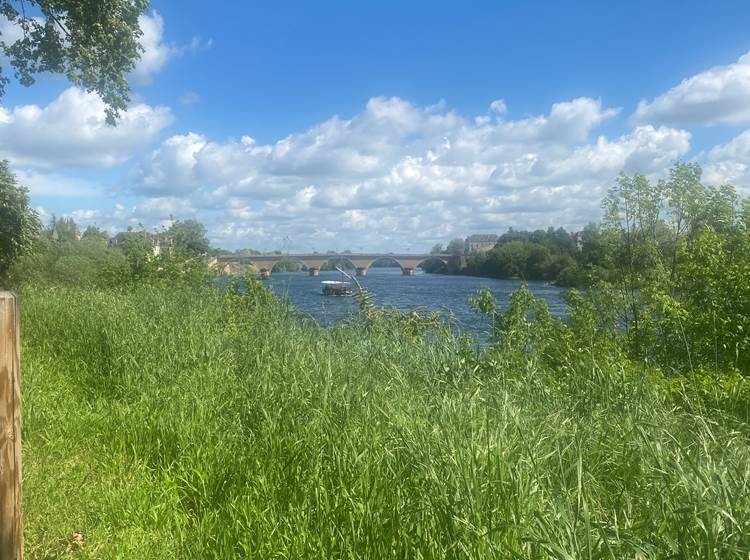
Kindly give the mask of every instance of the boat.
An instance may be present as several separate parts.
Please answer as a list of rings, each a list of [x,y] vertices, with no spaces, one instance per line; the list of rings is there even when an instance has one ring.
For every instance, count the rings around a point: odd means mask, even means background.
[[[327,280],[321,282],[322,286],[322,295],[332,295],[341,296],[352,295],[353,291],[351,286],[349,282],[341,281],[335,281]]]

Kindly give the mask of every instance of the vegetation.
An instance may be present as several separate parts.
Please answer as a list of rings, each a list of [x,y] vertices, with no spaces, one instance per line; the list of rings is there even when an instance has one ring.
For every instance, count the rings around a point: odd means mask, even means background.
[[[576,243],[568,232],[562,228],[533,231],[516,231],[511,228],[508,232],[502,235],[493,249],[468,256],[466,267],[459,273],[498,278],[521,278],[527,280],[538,280],[553,281],[559,278],[562,271],[575,264],[577,250]]]
[[[679,164],[667,180],[654,184],[639,176],[622,176],[605,201],[606,215],[573,265],[595,286],[585,292],[569,291],[567,318],[552,317],[545,303],[521,288],[502,306],[485,291],[472,298],[474,309],[491,317],[494,325],[490,347],[479,348],[468,337],[455,337],[436,317],[378,309],[365,291],[359,294],[361,315],[347,324],[322,329],[250,277],[217,291],[202,256],[177,243],[159,255],[153,254],[153,236],[133,231],[111,248],[94,227],[80,237],[71,221],[55,219],[40,237],[36,255],[18,258],[9,277],[23,293],[25,534],[28,558],[575,558],[647,558],[746,559],[750,541],[750,208],[728,187],[703,187],[698,167]],[[499,246],[567,244],[563,233],[555,229],[538,238],[512,232]]]
[[[203,255],[209,252],[210,247],[205,226],[197,220],[192,219],[183,221],[174,221],[166,233],[165,237],[170,240],[175,249],[179,252],[195,255]]]
[[[602,203],[605,213],[602,224],[589,224],[580,232],[573,234],[562,228],[531,231],[516,231],[510,228],[491,250],[469,255],[465,266],[452,273],[491,277],[554,282],[560,286],[588,287],[604,285],[627,285],[632,295],[645,286],[661,285],[670,294],[685,291],[675,283],[689,278],[688,268],[695,265],[696,248],[713,249],[724,246],[726,261],[715,261],[717,265],[737,266],[735,273],[740,275],[748,263],[745,250],[750,202],[741,199],[732,185],[710,186],[701,183],[701,170],[699,165],[677,162],[666,179],[654,182],[639,174],[632,176],[621,175]],[[442,245],[437,244],[431,252],[442,250]]]
[[[668,377],[622,356],[598,339],[591,341],[583,311],[575,314],[577,328],[560,326],[537,312],[546,330],[525,320],[528,295],[518,295],[510,312],[498,322],[507,337],[485,353],[406,317],[372,317],[368,322],[325,330],[300,320],[288,306],[251,281],[244,292],[138,286],[122,289],[28,289],[24,294],[24,396],[26,543],[29,558],[64,558],[73,549],[77,558],[234,558],[238,557],[411,558],[623,558],[745,558],[750,542],[750,456],[748,383],[741,378]]]
[[[47,228],[40,229],[33,242],[34,250],[17,258],[4,276],[0,273],[0,286],[5,285],[109,287],[138,284],[144,282],[191,284],[196,283],[203,284],[211,282],[205,256],[194,252],[202,248],[185,244],[174,232],[183,229],[183,222],[177,221],[168,229],[156,234],[151,234],[143,230],[125,232],[119,236],[118,243],[112,244],[107,234],[94,226],[89,226],[81,236],[76,222],[69,218],[53,218]]]
[[[30,252],[39,230],[40,226],[38,217],[35,211],[31,208],[27,189],[18,184],[15,176],[9,169],[7,161],[1,160],[0,165],[0,279],[4,276],[18,258]]]
[[[126,110],[129,100],[129,88],[126,75],[134,69],[143,49],[138,41],[141,34],[138,19],[149,6],[148,0],[99,0],[95,2],[82,2],[78,0],[0,0],[0,13],[19,29],[18,37],[0,36],[0,54],[7,57],[20,83],[25,86],[33,85],[36,74],[51,72],[65,75],[72,83],[97,93],[107,105],[107,120],[113,125],[120,111]],[[0,98],[10,80],[0,71]]]

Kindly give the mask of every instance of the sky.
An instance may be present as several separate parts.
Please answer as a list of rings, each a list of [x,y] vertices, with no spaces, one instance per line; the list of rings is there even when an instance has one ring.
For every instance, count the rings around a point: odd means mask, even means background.
[[[102,101],[57,76],[43,75],[31,89],[13,83],[0,101],[0,158],[8,159],[42,217],[71,216],[83,227],[92,223],[113,233],[130,227],[161,228],[174,219],[199,219],[216,247],[306,252],[314,250],[422,251],[456,237],[515,229],[559,227],[576,230],[601,216],[600,201],[620,173],[643,173],[658,181],[676,160],[699,162],[707,184],[733,183],[743,195],[750,196],[750,5],[745,1],[634,1],[610,4],[598,1],[352,2],[155,0],[142,21],[144,55],[131,77],[132,103],[115,128],[106,124]],[[0,18],[0,34],[5,42],[19,31]]]

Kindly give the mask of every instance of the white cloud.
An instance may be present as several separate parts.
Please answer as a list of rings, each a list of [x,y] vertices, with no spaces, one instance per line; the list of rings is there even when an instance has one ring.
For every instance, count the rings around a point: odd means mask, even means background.
[[[704,163],[704,180],[710,184],[731,184],[736,186],[740,192],[746,196],[750,196],[750,130],[746,130],[726,143],[716,146],[706,153],[702,155],[701,159]]]
[[[150,83],[154,75],[161,71],[167,63],[187,52],[195,52],[211,48],[213,40],[204,41],[199,37],[193,37],[188,45],[176,45],[165,42],[164,35],[164,21],[162,16],[154,9],[150,14],[139,15],[139,25],[142,32],[140,43],[143,48],[140,59],[131,75],[133,81],[140,84]]]
[[[187,200],[170,197],[158,197],[144,200],[136,204],[127,205],[120,203],[115,204],[113,208],[85,208],[75,210],[62,214],[66,217],[72,217],[79,226],[79,229],[84,229],[89,225],[94,224],[112,234],[125,230],[129,227],[138,228],[143,227],[149,230],[157,230],[163,227],[168,228],[173,222],[172,217],[184,219],[195,216],[195,210]]]
[[[180,103],[185,106],[188,107],[192,106],[200,102],[200,96],[198,93],[191,91],[187,91],[182,94],[179,98]]]
[[[180,47],[164,43],[164,20],[155,10],[150,13],[139,16],[139,23],[142,33],[140,43],[143,48],[140,59],[137,63],[132,75],[132,79],[140,83],[147,83],[151,81],[152,77],[162,69],[171,59],[180,54]]]
[[[507,107],[505,101],[500,99],[493,101],[490,105],[490,110],[495,113],[500,114],[505,114],[507,111]]]
[[[23,37],[23,31],[21,27],[15,23],[8,20],[4,15],[0,15],[0,42],[4,43],[9,46],[11,45]]]
[[[137,84],[147,84],[151,82],[154,76],[164,68],[170,61],[181,56],[187,52],[197,52],[210,49],[212,45],[212,40],[205,41],[199,37],[193,37],[189,44],[179,45],[166,42],[164,35],[165,27],[163,17],[154,9],[151,13],[139,16],[138,22],[142,33],[139,40],[142,51],[134,69],[128,77],[131,82]],[[0,41],[10,45],[19,39],[23,37],[23,30],[19,25],[0,15]],[[5,66],[8,62],[6,57],[0,54],[0,62]],[[39,23],[44,21],[40,18],[35,18]]]
[[[193,213],[205,221],[212,236],[220,244],[276,248],[287,234],[300,243],[300,251],[311,246],[345,249],[365,245],[373,249],[406,249],[474,231],[503,231],[508,227],[579,226],[599,216],[600,199],[620,171],[659,174],[690,150],[690,133],[669,127],[640,126],[621,136],[591,138],[593,130],[618,113],[617,108],[605,108],[598,99],[582,98],[554,104],[548,113],[515,120],[506,118],[490,120],[465,117],[440,104],[422,108],[399,98],[373,98],[362,112],[349,119],[335,116],[304,131],[294,133],[271,144],[260,144],[248,136],[219,143],[195,132],[172,137],[163,142],[132,173],[133,194],[165,200],[188,199]]]
[[[650,101],[642,100],[633,116],[635,122],[644,123],[686,125],[737,125],[750,123],[750,51],[735,63],[723,66],[717,66],[684,80],[678,85]]]
[[[39,197],[73,198],[102,196],[103,192],[95,185],[90,182],[79,178],[71,177],[55,173],[42,173],[29,169],[13,169],[16,175],[20,184],[28,188],[32,196]]]
[[[66,166],[110,167],[127,161],[141,148],[153,142],[161,131],[173,121],[169,108],[160,106],[154,107],[144,104],[134,104],[121,114],[117,126],[111,126],[105,123],[105,105],[97,95],[71,87],[44,108],[34,105],[17,106],[11,109],[0,106],[0,158],[8,158],[13,164],[43,168],[55,168]]]

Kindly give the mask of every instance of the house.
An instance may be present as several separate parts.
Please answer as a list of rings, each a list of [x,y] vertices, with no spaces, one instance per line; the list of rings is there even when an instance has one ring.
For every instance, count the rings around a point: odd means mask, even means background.
[[[496,244],[498,240],[498,235],[492,234],[475,234],[466,238],[465,243],[465,253],[468,255],[491,250]]]
[[[171,251],[172,245],[171,239],[161,234],[155,234],[144,231],[127,231],[118,233],[113,237],[109,239],[109,247],[123,247],[127,239],[137,236],[141,236],[149,242],[154,256],[159,256],[164,250]]]

